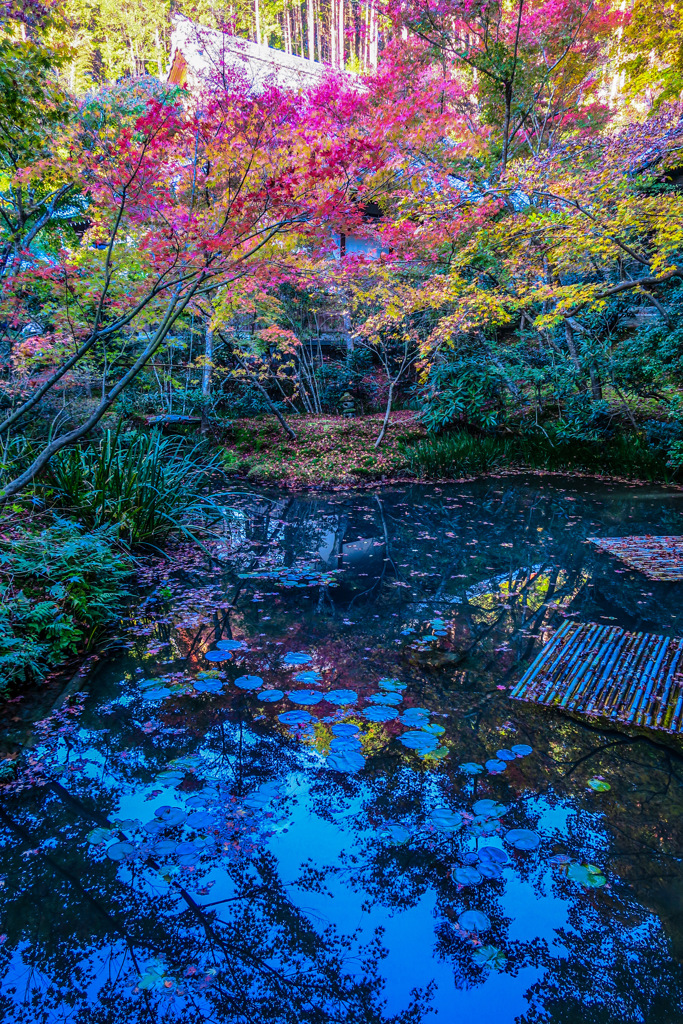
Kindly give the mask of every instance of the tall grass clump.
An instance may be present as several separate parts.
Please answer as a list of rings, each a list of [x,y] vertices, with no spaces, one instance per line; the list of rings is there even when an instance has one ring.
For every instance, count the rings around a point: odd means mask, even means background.
[[[218,454],[211,455],[203,442],[190,447],[183,438],[166,437],[157,431],[124,435],[116,431],[108,431],[101,439],[86,445],[63,450],[54,457],[50,466],[47,494],[59,507],[90,529],[112,524],[117,528],[119,537],[130,545],[153,541],[162,541],[174,532],[192,536],[193,526],[208,513],[220,513],[222,507],[202,493],[219,467]]]
[[[418,477],[431,478],[474,476],[509,468],[544,470],[551,472],[577,472],[668,482],[677,475],[677,470],[661,451],[657,451],[643,438],[636,435],[618,435],[608,438],[565,437],[540,432],[532,434],[475,436],[461,432],[430,438],[406,449],[406,457],[411,469]]]

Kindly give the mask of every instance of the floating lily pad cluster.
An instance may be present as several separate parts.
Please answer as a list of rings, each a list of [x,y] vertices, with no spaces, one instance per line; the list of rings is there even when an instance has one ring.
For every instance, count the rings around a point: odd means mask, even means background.
[[[331,727],[332,737],[330,744],[330,752],[327,758],[327,765],[334,770],[346,773],[354,773],[362,769],[365,764],[365,759],[361,752],[362,746],[358,727],[351,723],[340,723]]]
[[[207,661],[214,662],[220,662],[232,660],[233,657],[239,654],[248,652],[248,648],[245,642],[232,639],[220,640],[216,643],[216,649],[206,652],[204,656]]]
[[[157,775],[156,783],[169,790],[175,790],[175,796],[158,806],[149,820],[129,819],[112,821],[110,828],[99,827],[89,832],[88,839],[92,847],[103,848],[108,859],[118,862],[143,861],[148,868],[156,868],[164,878],[170,878],[178,869],[195,867],[203,857],[232,857],[255,850],[260,826],[262,842],[270,834],[265,827],[262,812],[266,806],[281,795],[283,788],[276,782],[265,783],[238,802],[224,782],[202,772],[203,763],[199,756],[175,759]],[[194,788],[187,792],[180,788],[190,775]]]
[[[437,617],[428,621],[427,625],[431,631],[420,637],[417,637],[410,646],[415,650],[424,651],[429,649],[431,645],[438,643],[444,638],[448,636],[448,630],[446,621],[443,618]],[[408,636],[416,631],[413,629],[407,628],[401,631],[402,635]]]
[[[140,694],[145,701],[155,702],[161,701],[171,696],[181,696],[192,692],[193,685],[191,680],[179,679],[169,676],[138,680],[136,684]]]
[[[496,755],[482,764],[475,762],[466,762],[460,765],[460,770],[466,774],[471,775],[481,774],[485,771],[494,775],[503,773],[506,769],[509,762],[513,762],[518,758],[523,758],[532,753],[532,748],[526,744],[515,744],[510,749],[502,748],[496,751]]]
[[[309,565],[302,565],[298,566],[279,566],[271,568],[263,568],[247,573],[238,574],[240,579],[268,580],[286,588],[298,588],[320,586],[335,586],[339,583],[335,575],[343,570],[338,569],[322,572]]]

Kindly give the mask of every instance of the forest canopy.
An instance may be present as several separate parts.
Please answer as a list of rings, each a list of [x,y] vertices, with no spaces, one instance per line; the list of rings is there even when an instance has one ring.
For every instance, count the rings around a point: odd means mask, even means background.
[[[572,439],[590,444],[628,431],[674,471],[682,461],[683,429],[680,408],[683,136],[679,7],[638,0],[628,10],[607,0],[388,0],[382,3],[188,4],[72,1],[4,7],[0,88],[2,339],[0,393],[6,498],[37,482],[58,453],[125,417],[138,426],[148,417],[197,417],[203,427],[269,413],[293,441],[298,417],[350,410],[383,413],[375,444],[382,444],[394,408],[412,410],[427,431],[545,438],[550,448]],[[277,75],[278,59],[309,77],[295,89]],[[253,61],[265,59],[275,69],[271,79],[253,78]],[[194,47],[182,54],[177,25],[196,34]]]

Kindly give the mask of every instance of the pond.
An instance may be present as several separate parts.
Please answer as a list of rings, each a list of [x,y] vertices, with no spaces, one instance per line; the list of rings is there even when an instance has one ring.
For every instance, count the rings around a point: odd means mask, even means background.
[[[62,1022],[371,1022],[472,1021],[529,1024],[675,1024],[683,1019],[683,770],[682,747],[606,729],[510,699],[509,692],[535,654],[567,617],[674,635],[683,632],[683,585],[651,581],[586,543],[587,536],[680,532],[683,495],[653,489],[514,477],[439,487],[403,486],[379,492],[292,496],[266,492],[235,496],[233,515],[209,544],[212,555],[183,545],[141,568],[143,592],[119,638],[80,689],[50,710],[28,741],[14,780],[4,784],[0,813],[0,1018],[23,1024]]]

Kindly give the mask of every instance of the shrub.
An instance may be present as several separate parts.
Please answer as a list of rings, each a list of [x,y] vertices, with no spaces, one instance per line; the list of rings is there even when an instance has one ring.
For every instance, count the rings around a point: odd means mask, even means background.
[[[105,627],[109,627],[120,617],[128,594],[125,584],[133,569],[133,561],[117,544],[114,527],[102,527],[91,533],[83,533],[76,524],[63,519],[57,519],[39,532],[22,526],[13,536],[0,538],[0,677],[4,690],[13,682],[42,677],[50,667],[91,644]]]

